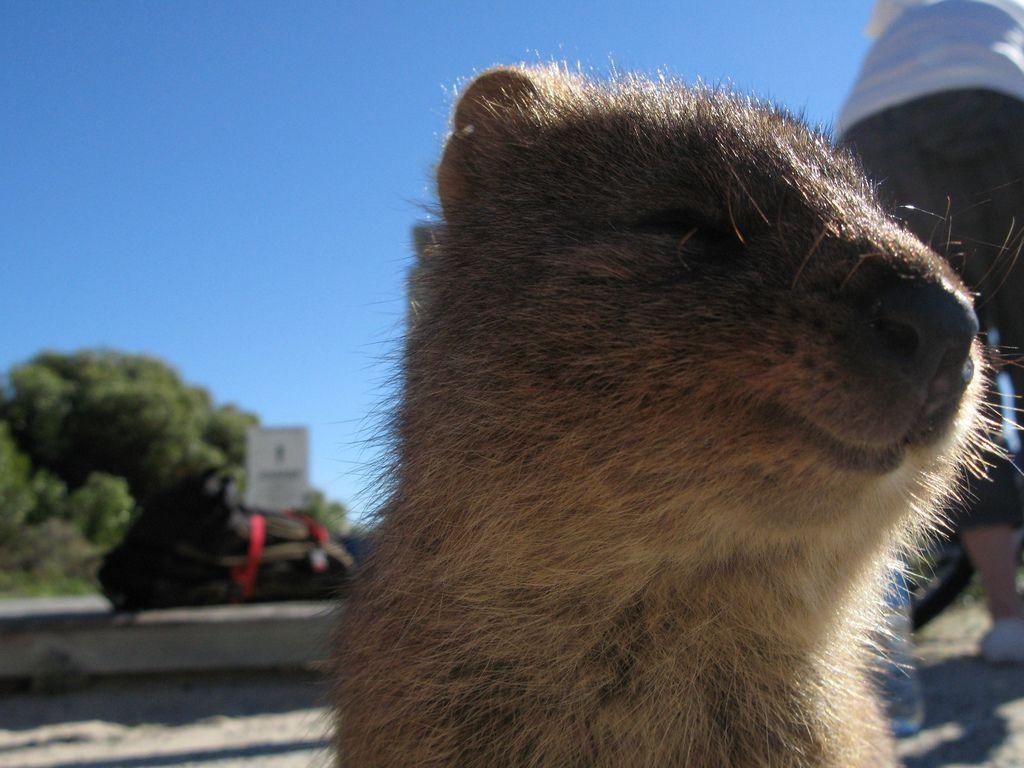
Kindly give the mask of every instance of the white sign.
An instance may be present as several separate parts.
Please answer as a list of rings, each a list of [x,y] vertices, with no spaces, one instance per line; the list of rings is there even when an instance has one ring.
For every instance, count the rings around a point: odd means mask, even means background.
[[[309,448],[308,431],[305,427],[289,428],[257,427],[249,427],[247,436],[245,504],[250,507],[277,511],[302,508],[307,504],[309,488]]]

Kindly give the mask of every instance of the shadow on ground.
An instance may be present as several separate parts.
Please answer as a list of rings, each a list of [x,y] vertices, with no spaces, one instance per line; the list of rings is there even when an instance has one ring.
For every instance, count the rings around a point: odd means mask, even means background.
[[[281,742],[244,746],[198,750],[140,757],[118,757],[113,759],[81,760],[47,763],[45,768],[171,768],[175,766],[188,766],[221,764],[225,761],[242,761],[246,762],[291,753],[325,749],[329,745],[326,739]]]
[[[245,717],[253,715],[283,713],[326,705],[326,690],[316,674],[290,672],[274,675],[265,673],[258,676],[232,675],[215,675],[177,679],[155,678],[151,687],[136,678],[126,682],[102,681],[80,691],[55,695],[24,693],[0,695],[0,730],[23,731],[85,719],[131,727],[141,725],[181,726],[215,717]]]
[[[1017,666],[993,666],[973,657],[962,656],[944,659],[923,665],[920,672],[926,707],[926,720],[921,734],[900,744],[905,768],[938,768],[942,766],[1024,766],[1024,676],[1024,668]]]

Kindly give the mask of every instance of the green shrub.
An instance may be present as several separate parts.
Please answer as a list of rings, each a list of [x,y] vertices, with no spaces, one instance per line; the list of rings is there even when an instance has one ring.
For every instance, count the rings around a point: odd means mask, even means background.
[[[93,593],[99,591],[96,575],[100,560],[100,550],[88,541],[75,525],[67,521],[56,519],[49,519],[40,524],[22,527],[18,535],[0,543],[0,561],[5,565],[0,571],[0,596],[11,597]]]
[[[67,514],[67,502],[68,492],[66,484],[58,477],[49,471],[43,469],[38,471],[33,475],[30,485],[34,498],[34,504],[25,521],[28,525],[35,525],[52,518],[64,518]]]
[[[121,541],[136,512],[136,506],[125,478],[94,471],[88,477],[85,483],[67,497],[65,515],[89,541],[103,548],[111,548]]]

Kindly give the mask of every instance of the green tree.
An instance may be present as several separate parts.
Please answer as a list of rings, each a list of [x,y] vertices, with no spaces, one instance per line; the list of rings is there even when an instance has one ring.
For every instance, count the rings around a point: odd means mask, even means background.
[[[33,509],[35,499],[30,482],[31,465],[28,457],[21,453],[12,437],[7,423],[0,420],[0,542],[10,539],[18,532]]]
[[[35,461],[44,465],[59,463],[61,458],[70,449],[64,432],[66,420],[73,406],[74,384],[47,365],[30,363],[11,370],[4,397],[0,401],[0,415],[7,420],[21,444],[30,447]]]
[[[206,424],[204,435],[205,441],[223,453],[230,466],[243,467],[245,462],[247,428],[259,424],[258,416],[242,410],[232,404],[228,404],[212,411]]]
[[[93,471],[126,478],[132,495],[142,503],[153,494],[183,478],[199,474],[208,469],[240,464],[244,456],[246,427],[259,421],[255,415],[229,405],[216,407],[206,389],[185,384],[170,366],[154,358],[99,349],[70,354],[44,353],[10,371],[0,406],[0,416],[9,422],[16,441],[38,467],[53,473],[74,489],[83,486]]]

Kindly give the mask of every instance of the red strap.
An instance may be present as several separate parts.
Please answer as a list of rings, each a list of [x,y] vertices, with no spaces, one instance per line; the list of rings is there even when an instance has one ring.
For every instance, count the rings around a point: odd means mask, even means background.
[[[254,512],[249,518],[250,533],[247,557],[245,564],[232,569],[232,578],[242,589],[241,600],[247,600],[252,594],[258,570],[259,562],[262,555],[266,539],[266,520],[264,516]]]
[[[327,527],[317,522],[310,516],[294,510],[288,510],[284,513],[290,517],[300,521],[305,524],[310,535],[317,543],[322,544],[328,540],[329,534]]]
[[[307,517],[306,522],[312,538],[321,545],[327,541],[329,536],[328,529],[323,525],[318,523],[311,518]]]
[[[329,534],[328,529],[324,525],[317,523],[314,519],[307,515],[298,515],[305,523],[310,535],[317,544],[317,548],[310,551],[310,566],[313,571],[317,573],[322,573],[326,571],[329,566],[327,557],[322,548],[324,543],[328,541]]]
[[[329,562],[326,554],[323,549],[323,545],[328,541],[330,535],[327,527],[317,522],[310,516],[295,510],[286,510],[284,514],[305,524],[310,537],[316,542],[317,546],[309,551],[309,560],[311,569],[317,573],[325,572],[329,567]]]

